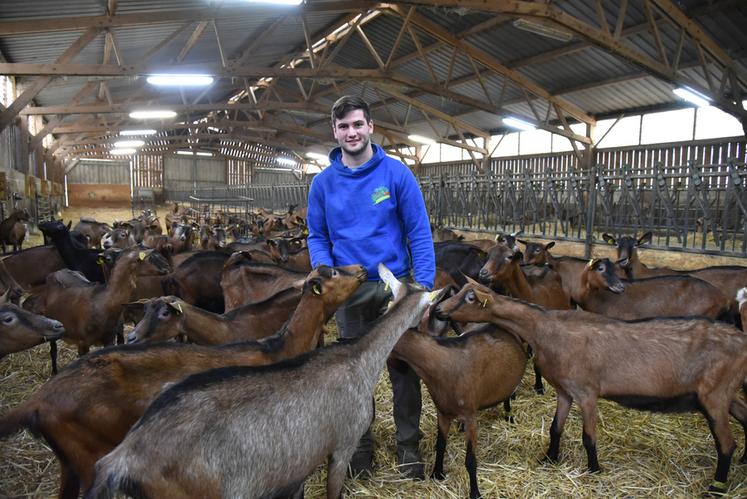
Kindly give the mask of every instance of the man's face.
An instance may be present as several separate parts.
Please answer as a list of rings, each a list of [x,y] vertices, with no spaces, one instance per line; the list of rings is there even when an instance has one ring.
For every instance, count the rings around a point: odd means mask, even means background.
[[[336,119],[333,131],[335,138],[342,149],[348,154],[352,156],[356,156],[364,152],[369,148],[370,140],[370,135],[373,131],[373,122],[367,122],[363,110],[357,109],[348,113],[341,119]]]

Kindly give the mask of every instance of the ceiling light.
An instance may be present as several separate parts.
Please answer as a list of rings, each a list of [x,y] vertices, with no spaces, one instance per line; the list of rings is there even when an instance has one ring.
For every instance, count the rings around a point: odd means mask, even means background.
[[[507,117],[503,118],[503,124],[509,127],[521,130],[528,131],[535,130],[536,126],[533,124],[523,120],[513,117]]]
[[[143,140],[124,140],[120,141],[114,142],[114,147],[119,148],[134,148],[141,147],[145,144]]]
[[[198,156],[202,156],[211,157],[213,156],[213,153],[212,152],[208,152],[198,151],[194,153]]]
[[[435,140],[428,137],[417,135],[411,134],[413,135],[408,135],[408,139],[415,142],[428,145],[435,144],[436,142]]]
[[[157,134],[157,130],[153,129],[141,129],[139,130],[123,130],[119,132],[119,136],[145,136]]]
[[[174,111],[168,110],[141,110],[139,111],[134,111],[129,114],[129,117],[135,119],[150,119],[169,118],[173,118],[178,114]]]
[[[276,157],[276,162],[282,165],[289,166],[297,166],[297,162],[294,160],[289,158],[281,157]]]
[[[301,4],[303,0],[245,0],[249,3],[259,3],[277,5],[288,5],[292,6]]]
[[[328,159],[328,155],[316,152],[311,151],[306,153],[305,156],[308,158],[316,160],[326,160]]]
[[[513,21],[513,26],[518,29],[563,42],[568,42],[574,38],[574,34],[571,32],[551,24],[532,19],[518,18]]]
[[[677,95],[677,96],[694,104],[698,107],[705,107],[710,105],[711,99],[697,91],[693,90],[688,87],[680,87],[673,90],[673,93]]]
[[[185,150],[178,150],[177,149],[176,154],[181,155],[190,155],[190,156],[194,155],[194,153],[193,151]]]
[[[108,152],[112,155],[131,155],[136,153],[136,149],[132,148],[120,148],[116,149],[112,149]]]
[[[147,77],[147,83],[158,86],[206,86],[212,84],[214,80],[212,76],[195,74],[156,74]]]

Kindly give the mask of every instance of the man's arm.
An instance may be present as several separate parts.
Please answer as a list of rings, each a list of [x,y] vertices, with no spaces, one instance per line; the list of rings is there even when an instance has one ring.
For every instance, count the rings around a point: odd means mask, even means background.
[[[322,188],[318,184],[315,178],[310,187],[308,200],[307,221],[308,234],[307,241],[312,268],[316,268],[320,264],[331,266],[334,264],[331,252],[332,246],[329,236],[326,218]]]
[[[430,228],[430,224],[424,200],[417,181],[411,171],[405,167],[400,186],[401,191],[398,197],[398,204],[401,218],[403,222],[405,233],[409,241],[415,281],[430,289],[434,286],[435,274],[435,260],[434,247]]]

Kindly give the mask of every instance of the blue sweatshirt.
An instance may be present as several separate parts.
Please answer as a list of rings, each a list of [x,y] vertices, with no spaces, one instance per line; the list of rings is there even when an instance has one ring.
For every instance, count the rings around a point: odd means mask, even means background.
[[[333,266],[360,264],[366,268],[369,280],[379,280],[377,266],[381,261],[398,277],[406,276],[413,268],[415,281],[429,288],[433,287],[435,275],[435,256],[429,221],[422,195],[414,175],[403,163],[387,156],[381,148],[372,144],[374,155],[368,162],[354,169],[342,165],[341,150],[338,146],[330,152],[331,166],[315,176],[310,188],[307,216],[309,249],[312,267],[322,264]]]

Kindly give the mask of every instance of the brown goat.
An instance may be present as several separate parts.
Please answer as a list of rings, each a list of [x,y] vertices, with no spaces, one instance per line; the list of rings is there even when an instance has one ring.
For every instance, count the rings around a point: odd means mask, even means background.
[[[62,323],[20,308],[12,303],[0,304],[0,359],[9,354],[28,349],[47,341],[53,341],[63,336],[64,330]]]
[[[443,462],[451,422],[456,418],[464,421],[464,434],[467,445],[465,464],[470,477],[470,498],[480,497],[476,476],[477,462],[475,455],[477,443],[477,414],[480,410],[503,402],[508,416],[510,412],[510,397],[520,382],[526,367],[527,357],[523,348],[514,337],[490,323],[456,338],[437,338],[411,328],[400,338],[393,351],[393,355],[407,362],[424,382],[437,409],[438,423],[435,466],[431,477],[438,479],[445,479]]]
[[[500,243],[493,246],[488,253],[488,260],[479,272],[480,281],[491,286],[497,284],[502,286],[511,296],[555,310],[564,310],[572,308],[570,297],[565,294],[562,281],[560,275],[549,267],[537,267],[531,268],[521,267],[520,263],[523,257],[522,253]],[[535,383],[534,388],[537,393],[544,394],[544,388],[540,371],[535,364]],[[531,275],[525,275],[528,270]],[[538,270],[540,273],[531,273]]]
[[[223,268],[220,284],[225,302],[225,311],[227,312],[240,306],[265,300],[278,292],[291,286],[300,279],[304,278],[308,273],[280,267],[273,263],[255,262],[248,258],[242,253],[234,253],[226,262]]]
[[[320,267],[308,275],[304,285],[304,296],[287,328],[263,340],[239,343],[218,347],[201,346],[178,343],[159,343],[139,345],[127,345],[96,351],[76,361],[46,383],[26,401],[0,419],[0,439],[27,427],[47,441],[60,462],[61,474],[59,498],[76,499],[81,486],[85,492],[92,485],[95,462],[117,446],[155,397],[162,391],[165,384],[177,382],[192,374],[224,366],[258,366],[279,362],[315,348],[316,338],[293,338],[296,326],[322,324],[328,320],[340,304],[347,300],[367,277],[364,269],[358,265],[341,268]]]
[[[555,245],[555,241],[544,245],[540,243],[516,240],[525,246],[524,257],[524,263],[539,266],[546,265],[557,272],[561,277],[564,292],[571,298],[581,292],[582,288],[580,280],[581,273],[589,261],[581,258],[567,256],[555,257],[548,251]]]
[[[628,279],[636,279],[666,275],[688,275],[705,281],[720,289],[725,296],[733,297],[743,286],[747,285],[747,266],[714,266],[693,270],[676,270],[668,268],[651,268],[646,266],[640,261],[637,248],[651,242],[652,232],[647,232],[639,238],[624,236],[617,239],[605,233],[603,237],[608,244],[616,246],[618,265],[625,270]]]
[[[112,231],[112,228],[106,223],[99,222],[94,219],[85,217],[81,217],[79,221],[72,230],[84,236],[87,239],[89,248],[101,248],[101,242],[103,237],[108,233]]]
[[[61,321],[65,325],[66,333],[62,339],[67,342],[77,345],[79,355],[83,355],[89,351],[90,346],[97,344],[104,345],[112,345],[121,313],[122,305],[130,301],[136,285],[136,276],[141,265],[150,265],[147,252],[128,251],[118,258],[108,283],[88,286],[62,287],[52,275],[48,277],[43,308],[45,315]],[[169,268],[157,269],[166,273]]]
[[[441,303],[435,311],[439,318],[491,322],[528,342],[536,352],[536,358],[546,379],[557,391],[557,408],[550,430],[550,443],[546,458],[554,463],[558,459],[561,434],[573,401],[580,407],[583,424],[583,443],[587,454],[589,471],[600,471],[596,450],[597,402],[599,398],[611,399],[627,407],[664,412],[701,411],[706,418],[716,443],[718,461],[711,491],[724,492],[735,441],[729,426],[729,414],[738,419],[743,428],[747,429],[747,406],[735,393],[747,375],[747,336],[732,326],[702,318],[662,318],[643,321],[625,322],[582,311],[554,311],[496,294],[472,280],[454,296]]]
[[[27,230],[26,222],[30,220],[29,212],[25,210],[16,210],[11,213],[9,217],[0,222],[0,241],[3,253],[6,253],[6,245],[12,245],[14,252],[22,249],[22,244],[25,238]]]
[[[743,331],[747,331],[747,288],[743,288],[738,291],[736,298],[738,304],[740,317],[741,319],[741,326]]]
[[[581,273],[582,291],[572,298],[585,310],[618,319],[629,320],[657,317],[700,316],[716,319],[734,320],[729,314],[734,310],[733,302],[718,289],[705,281],[689,276],[662,276],[632,281],[623,282],[616,275],[611,260],[605,259],[592,259]]]
[[[289,318],[301,300],[301,292],[293,288],[289,288],[262,302],[242,306],[224,314],[215,314],[191,305],[173,296],[155,298],[146,303],[144,317],[128,335],[128,343],[162,341],[182,335],[194,343],[205,345],[217,345],[264,338],[276,332]]]
[[[58,270],[66,268],[66,265],[57,249],[53,246],[36,246],[5,256],[2,260],[11,276],[20,286],[26,290],[30,290],[35,287],[44,286],[47,275]]]

